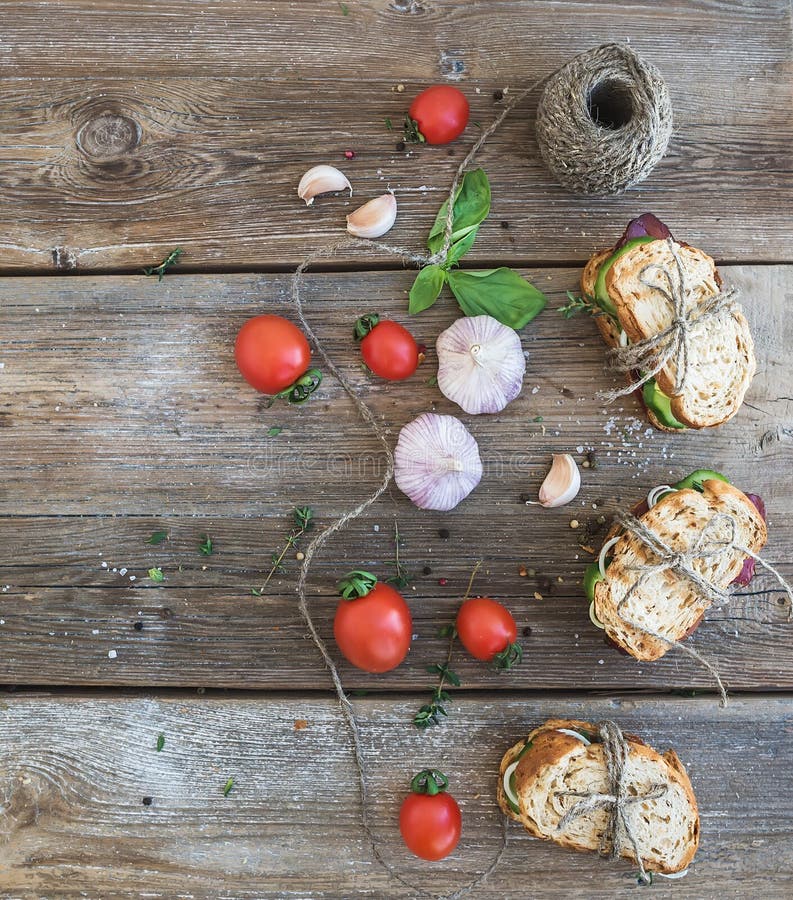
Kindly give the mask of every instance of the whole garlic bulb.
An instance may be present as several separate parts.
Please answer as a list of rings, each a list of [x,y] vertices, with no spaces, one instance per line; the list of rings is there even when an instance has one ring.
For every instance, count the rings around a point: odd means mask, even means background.
[[[461,317],[439,335],[436,344],[439,363],[438,376],[438,387],[445,396],[457,404],[467,413],[474,414],[499,412],[520,394],[525,370],[525,359],[517,332],[488,315]]]
[[[476,440],[456,417],[424,413],[402,428],[395,450],[395,482],[418,508],[445,511],[453,509],[476,487],[482,477],[482,465]]]

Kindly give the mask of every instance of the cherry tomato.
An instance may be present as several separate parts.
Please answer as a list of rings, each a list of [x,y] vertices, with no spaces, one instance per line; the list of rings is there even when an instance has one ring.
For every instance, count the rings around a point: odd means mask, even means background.
[[[334,621],[334,637],[339,648],[346,659],[358,668],[371,673],[381,673],[392,670],[403,661],[409,650],[412,636],[412,618],[407,604],[401,595],[389,585],[378,582],[374,575],[366,572],[357,571],[349,573],[339,584],[343,599],[338,606]]]
[[[514,618],[504,606],[491,598],[470,598],[463,602],[457,616],[456,627],[460,640],[467,651],[474,657],[481,660],[496,660],[501,668],[509,668],[521,659],[522,653],[520,646],[516,643],[517,629]]]
[[[261,315],[250,319],[243,325],[237,336],[235,346],[235,357],[238,368],[246,381],[258,391],[269,395],[277,394],[292,384],[308,370],[311,354],[308,341],[299,328],[289,321],[277,315]]]
[[[469,120],[469,105],[464,95],[457,89],[449,85],[435,85],[421,92],[413,101],[409,109],[409,119],[415,122],[418,131],[428,144],[444,144],[456,139],[464,130]]]
[[[460,839],[462,824],[461,814],[458,804],[445,790],[449,780],[441,773],[434,770],[426,770],[416,775],[411,784],[412,793],[407,796],[401,806],[399,819],[400,831],[406,845],[411,852],[421,858],[433,861],[443,859],[454,850]]]
[[[413,336],[402,325],[390,320],[381,320],[379,316],[373,314],[358,318],[355,328],[355,337],[360,340],[363,358],[366,364],[373,373],[388,380],[397,381],[407,378],[414,373],[419,363],[419,348]]]

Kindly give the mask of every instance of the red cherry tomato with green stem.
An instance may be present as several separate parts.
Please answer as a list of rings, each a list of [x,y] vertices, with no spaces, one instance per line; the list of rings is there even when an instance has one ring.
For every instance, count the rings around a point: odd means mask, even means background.
[[[504,606],[491,598],[483,597],[466,599],[462,604],[456,618],[456,627],[459,638],[466,650],[475,658],[481,660],[493,661],[499,669],[508,669],[522,660],[522,648],[517,642],[517,628],[514,618]]]
[[[286,396],[291,403],[303,402],[322,381],[321,373],[316,369],[309,369],[311,353],[307,339],[297,326],[288,320],[276,315],[260,315],[246,321],[238,333],[235,344],[235,359],[240,372],[248,383],[260,392],[276,396]]]
[[[454,140],[464,131],[469,119],[469,103],[461,91],[449,85],[436,85],[426,89],[415,98],[410,106],[405,129],[406,140],[425,142],[432,145],[445,144]]]
[[[420,362],[420,350],[414,338],[403,326],[391,320],[382,320],[376,313],[360,317],[355,323],[354,336],[359,341],[364,362],[373,373],[388,380],[395,381],[404,380],[414,373]]]
[[[347,660],[358,668],[371,673],[382,673],[392,670],[402,662],[409,651],[412,635],[412,619],[409,608],[403,597],[389,585],[377,581],[376,575],[359,570],[347,574],[338,584],[342,599],[338,606],[334,621],[334,636],[339,649]]]
[[[436,861],[444,858],[453,852],[460,839],[462,824],[461,812],[454,798],[446,792],[448,778],[436,770],[424,770],[416,775],[411,782],[411,793],[406,797],[401,806],[399,818],[400,832],[407,847],[414,855],[427,860]]]

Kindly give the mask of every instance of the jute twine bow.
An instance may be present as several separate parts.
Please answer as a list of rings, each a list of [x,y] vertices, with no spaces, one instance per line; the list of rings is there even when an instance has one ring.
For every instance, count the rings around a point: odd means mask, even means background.
[[[689,303],[691,291],[687,283],[683,264],[673,239],[667,239],[666,243],[674,262],[674,272],[666,265],[651,263],[643,267],[639,276],[640,283],[667,300],[673,310],[673,321],[663,330],[643,340],[609,350],[607,357],[609,371],[621,374],[642,372],[639,378],[623,388],[598,393],[599,398],[609,402],[632,393],[662,371],[670,362],[674,362],[675,378],[672,396],[679,396],[685,390],[689,376],[691,331],[702,323],[720,316],[726,312],[731,313],[741,308],[736,301],[737,292],[733,289],[722,291],[698,303]],[[652,271],[662,278],[665,284],[647,277]]]
[[[778,570],[763,558],[737,541],[738,523],[730,513],[717,513],[706,523],[696,541],[687,550],[675,550],[634,515],[618,515],[616,522],[622,529],[638,538],[658,560],[629,568],[639,574],[617,606],[616,611],[619,618],[628,625],[664,643],[671,648],[680,649],[705,667],[714,678],[720,693],[720,706],[727,704],[727,693],[717,668],[697,651],[680,641],[675,640],[627,617],[623,612],[626,606],[644,584],[655,574],[665,571],[673,571],[689,580],[700,595],[715,605],[723,606],[730,601],[733,593],[719,588],[702,575],[693,565],[697,560],[710,559],[735,551],[750,557],[773,576],[791,601],[792,605],[788,612],[789,621],[793,607],[793,590]]]
[[[608,778],[608,792],[588,791],[559,791],[555,796],[582,798],[563,815],[556,828],[558,832],[564,832],[571,822],[582,816],[600,809],[607,809],[609,814],[607,824],[600,841],[599,852],[610,859],[618,858],[623,847],[623,835],[627,837],[639,867],[641,883],[649,883],[635,831],[628,815],[631,806],[650,800],[659,799],[667,793],[669,785],[659,783],[650,785],[643,793],[629,793],[630,784],[625,771],[630,749],[617,723],[606,719],[597,726],[603,748]]]

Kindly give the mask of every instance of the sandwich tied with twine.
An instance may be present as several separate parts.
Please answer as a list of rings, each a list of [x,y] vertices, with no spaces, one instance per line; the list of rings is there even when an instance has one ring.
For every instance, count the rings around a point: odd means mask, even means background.
[[[598,397],[608,402],[629,395],[652,379],[672,362],[675,371],[673,396],[680,396],[686,389],[690,373],[690,346],[692,330],[703,323],[742,310],[736,300],[737,290],[721,291],[699,303],[690,303],[691,291],[686,279],[685,268],[673,239],[669,238],[665,241],[674,262],[674,270],[663,264],[651,263],[643,267],[639,274],[640,283],[666,300],[673,309],[673,320],[667,327],[646,339],[610,349],[607,358],[609,371],[619,374],[631,374],[631,382],[627,387],[599,393]],[[637,371],[641,376],[636,380],[632,380]]]
[[[741,544],[737,539],[740,529],[737,520],[729,513],[721,512],[713,515],[702,528],[696,540],[685,550],[675,550],[636,516],[627,514],[618,515],[615,524],[625,532],[633,535],[650,551],[655,560],[642,565],[634,565],[629,568],[637,575],[616,607],[617,616],[629,626],[664,643],[673,649],[680,649],[696,660],[712,674],[718,686],[721,707],[727,704],[727,692],[717,669],[697,651],[678,640],[650,629],[626,616],[625,607],[651,577],[660,572],[671,571],[689,580],[702,598],[717,606],[724,606],[729,603],[732,593],[717,586],[695,569],[695,561],[712,559],[736,551],[751,558],[774,577],[791,602],[787,617],[789,622],[793,613],[793,589],[777,569],[761,556]]]
[[[561,833],[577,818],[600,809],[608,809],[608,820],[600,841],[599,853],[613,860],[619,856],[623,846],[623,834],[629,841],[639,867],[639,882],[647,885],[651,880],[645,869],[640,846],[628,815],[629,808],[635,804],[661,798],[668,790],[668,785],[659,783],[650,785],[646,791],[640,792],[626,778],[625,770],[630,748],[617,723],[607,720],[598,723],[598,733],[603,746],[608,782],[608,792],[590,791],[558,791],[556,797],[572,797],[580,799],[563,815],[555,829]]]

